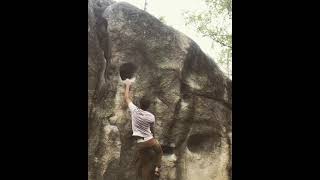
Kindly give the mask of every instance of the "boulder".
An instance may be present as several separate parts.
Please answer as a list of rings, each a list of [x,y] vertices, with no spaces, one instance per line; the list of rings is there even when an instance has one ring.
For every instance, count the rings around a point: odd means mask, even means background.
[[[88,137],[88,162],[89,180],[103,179],[108,180],[134,180],[135,172],[133,163],[135,143],[131,137],[132,133],[130,113],[124,99],[124,87],[123,80],[127,78],[136,78],[130,92],[135,105],[139,106],[139,100],[144,96],[151,98],[153,102],[149,110],[156,117],[155,136],[161,144],[164,152],[160,180],[224,180],[231,179],[232,105],[232,81],[224,75],[212,58],[206,55],[195,42],[182,33],[164,24],[148,13],[124,2],[115,2],[107,0],[88,0],[88,92],[89,98]],[[150,166],[152,166],[153,155],[150,151]]]

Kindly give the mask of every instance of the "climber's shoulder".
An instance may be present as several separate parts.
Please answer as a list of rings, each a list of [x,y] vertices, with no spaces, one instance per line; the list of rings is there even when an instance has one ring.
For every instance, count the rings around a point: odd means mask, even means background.
[[[149,120],[151,121],[155,121],[155,117],[154,114],[150,113],[152,112],[146,111],[145,110],[146,115],[147,115]]]
[[[136,105],[135,106],[131,100],[128,104],[129,110],[132,112],[138,109],[138,107]]]

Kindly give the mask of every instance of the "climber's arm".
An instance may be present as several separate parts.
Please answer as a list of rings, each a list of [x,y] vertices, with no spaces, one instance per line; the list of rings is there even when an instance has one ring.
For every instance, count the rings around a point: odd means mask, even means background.
[[[128,105],[131,101],[132,102],[130,98],[129,97],[129,93],[130,85],[131,85],[129,81],[125,82],[125,87],[126,85],[125,90],[125,95],[124,93],[125,100],[127,103]]]
[[[153,135],[154,136],[155,136],[154,131],[154,124],[153,122],[150,126],[150,130]]]

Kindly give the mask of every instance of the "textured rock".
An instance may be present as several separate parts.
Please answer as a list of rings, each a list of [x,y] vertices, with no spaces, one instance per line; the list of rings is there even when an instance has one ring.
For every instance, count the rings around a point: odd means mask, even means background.
[[[132,87],[134,104],[139,105],[138,101],[142,96],[147,95],[154,100],[150,110],[156,117],[155,135],[162,145],[164,151],[161,180],[222,180],[231,179],[231,145],[232,131],[231,127],[232,117],[232,82],[219,69],[212,59],[204,54],[196,43],[181,33],[163,24],[159,20],[147,13],[127,3],[116,3],[107,0],[103,1],[92,0],[88,2],[88,68],[89,92],[88,143],[88,162],[89,180],[103,179],[108,180],[132,180],[135,172],[132,163],[135,145],[132,137],[130,115],[123,98],[124,86],[121,79],[136,77],[135,82]],[[152,167],[152,151],[150,157]]]

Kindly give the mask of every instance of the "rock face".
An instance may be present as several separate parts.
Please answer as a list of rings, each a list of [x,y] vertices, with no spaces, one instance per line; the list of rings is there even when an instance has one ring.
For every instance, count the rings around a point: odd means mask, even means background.
[[[146,95],[150,97],[153,101],[149,111],[155,115],[156,119],[155,136],[161,144],[164,152],[162,163],[161,180],[224,180],[231,179],[232,111],[232,82],[219,69],[212,59],[204,54],[196,43],[181,33],[163,24],[153,16],[127,3],[117,3],[107,0],[88,0],[88,7],[88,92],[89,96],[88,139],[88,180],[133,180],[135,175],[134,167],[132,163],[135,144],[131,136],[132,132],[130,115],[123,96],[124,90],[123,79],[136,77],[135,82],[132,87],[133,102],[138,106],[140,98]],[[152,152],[150,152],[150,166],[152,166]]]

